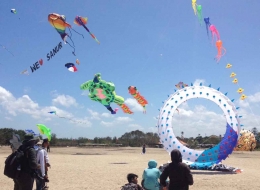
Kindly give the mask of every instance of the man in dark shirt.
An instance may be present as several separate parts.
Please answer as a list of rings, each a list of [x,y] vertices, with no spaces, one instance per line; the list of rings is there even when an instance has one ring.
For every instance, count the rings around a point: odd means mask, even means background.
[[[168,176],[170,180],[169,190],[187,190],[189,189],[189,185],[193,185],[193,177],[188,166],[184,163],[182,163],[182,156],[179,150],[173,150],[171,153],[171,158],[172,162],[167,166],[166,167],[160,177],[160,183],[164,188],[165,190],[166,184],[166,180]]]
[[[18,148],[24,152],[24,156],[21,162],[20,170],[21,170],[20,174],[17,179],[14,179],[14,190],[31,190],[33,189],[34,175],[33,176],[35,169],[40,169],[40,165],[36,163],[36,152],[34,148],[34,146],[39,139],[40,138],[36,138],[31,134],[26,134],[25,137],[25,139],[22,144],[22,145]]]

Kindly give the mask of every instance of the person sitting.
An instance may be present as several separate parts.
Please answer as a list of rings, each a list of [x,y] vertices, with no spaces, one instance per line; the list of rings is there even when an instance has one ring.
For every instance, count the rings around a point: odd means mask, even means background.
[[[138,184],[138,175],[131,173],[130,172],[127,176],[127,179],[129,183],[124,185],[125,186],[122,186],[121,190],[145,190],[139,185]]]
[[[159,179],[161,174],[160,170],[156,168],[157,166],[157,162],[154,160],[150,160],[148,163],[148,168],[144,170],[143,174],[142,178],[143,177],[142,185],[145,189],[150,190],[159,190],[160,186],[158,180]]]
[[[182,156],[180,151],[176,149],[171,151],[171,158],[172,162],[168,165],[165,168],[163,172],[160,177],[160,184],[164,187],[163,190],[166,190],[166,180],[168,176],[170,179],[169,190],[177,190],[175,189],[182,190],[187,190],[189,189],[189,185],[193,185],[193,177],[188,166],[184,163],[182,163]]]

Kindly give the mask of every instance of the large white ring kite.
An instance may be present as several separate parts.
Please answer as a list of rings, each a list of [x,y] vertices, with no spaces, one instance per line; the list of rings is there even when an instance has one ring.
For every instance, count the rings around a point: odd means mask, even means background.
[[[237,141],[239,137],[240,127],[240,123],[239,118],[237,114],[236,108],[232,101],[219,91],[209,87],[203,86],[191,86],[183,88],[177,91],[169,97],[160,110],[157,126],[160,140],[166,150],[170,153],[173,149],[177,149],[181,151],[184,162],[189,165],[193,168],[206,168],[216,163],[220,162],[224,159],[230,154],[231,154],[236,145]],[[221,108],[225,115],[227,124],[226,127],[226,132],[221,142],[217,145],[210,149],[204,150],[206,151],[201,151],[190,149],[181,144],[176,137],[173,132],[172,125],[172,119],[174,112],[183,102],[193,98],[202,98],[210,100],[217,104]]]

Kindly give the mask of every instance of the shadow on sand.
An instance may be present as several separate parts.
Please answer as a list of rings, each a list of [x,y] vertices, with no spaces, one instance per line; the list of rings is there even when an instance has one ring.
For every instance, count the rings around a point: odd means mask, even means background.
[[[192,174],[201,175],[227,175],[238,174],[234,172],[225,171],[221,172],[223,171],[191,171]]]

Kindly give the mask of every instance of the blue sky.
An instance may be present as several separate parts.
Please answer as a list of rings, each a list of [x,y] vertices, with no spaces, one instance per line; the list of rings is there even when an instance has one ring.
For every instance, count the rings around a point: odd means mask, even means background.
[[[202,82],[206,85],[212,84],[213,88],[219,88],[224,93],[228,92],[228,97],[235,100],[236,105],[241,107],[240,112],[243,116],[242,122],[246,128],[259,127],[260,85],[259,69],[260,51],[260,40],[259,13],[260,1],[256,0],[239,2],[232,0],[226,1],[200,0],[196,1],[202,5],[203,17],[210,17],[210,22],[217,27],[224,47],[228,51],[218,64],[213,60],[217,53],[215,46],[207,36],[205,24],[200,25],[191,6],[191,1],[157,1],[153,0],[133,1],[106,0],[85,1],[34,1],[30,0],[25,2],[11,1],[2,1],[0,9],[0,43],[15,55],[13,56],[0,46],[0,127],[10,127],[18,129],[33,129],[37,131],[36,124],[42,123],[49,127],[59,137],[69,137],[75,138],[83,136],[88,138],[110,136],[120,136],[126,132],[137,129],[147,132],[156,131],[156,117],[161,106],[167,95],[174,92],[175,86],[180,80],[188,84]],[[222,113],[215,104],[204,100],[191,100],[181,108],[180,115],[176,115],[176,134],[183,130],[187,136],[193,136],[199,134],[223,134],[225,130],[225,120],[221,117]],[[132,115],[125,114],[120,110],[114,117],[100,104],[89,99],[79,88],[82,83],[93,78],[94,74],[99,72],[103,75],[101,79],[115,83],[117,94],[125,98],[126,103],[136,113]],[[49,23],[47,18],[49,13],[56,13],[66,15],[66,20],[78,32],[84,35],[84,38],[72,31],[72,38],[76,47],[76,56],[72,55],[70,46],[63,43],[63,47],[51,60],[47,61],[46,54],[62,41],[59,35]],[[142,110],[128,92],[128,85],[133,85],[137,87],[142,95],[148,100],[147,113],[143,115]],[[100,42],[100,46],[92,39],[85,29],[74,24],[73,20],[77,15],[89,18],[87,26],[95,35]],[[239,101],[238,86],[234,84],[229,76],[231,72],[235,72],[239,81],[239,86],[245,89],[245,93],[248,97],[246,101]],[[25,69],[29,69],[38,59],[43,59],[44,63],[39,69],[28,76],[19,74]],[[84,121],[85,125],[58,118],[46,112],[56,110],[60,115]],[[74,62],[77,58],[81,62],[76,73],[69,72],[64,66],[68,62]],[[225,69],[226,63],[230,63],[234,66],[230,69]],[[17,15],[10,12],[13,7],[17,10]],[[113,108],[119,107],[112,103]],[[193,114],[184,114],[188,111]],[[208,113],[217,113],[213,116]]]

